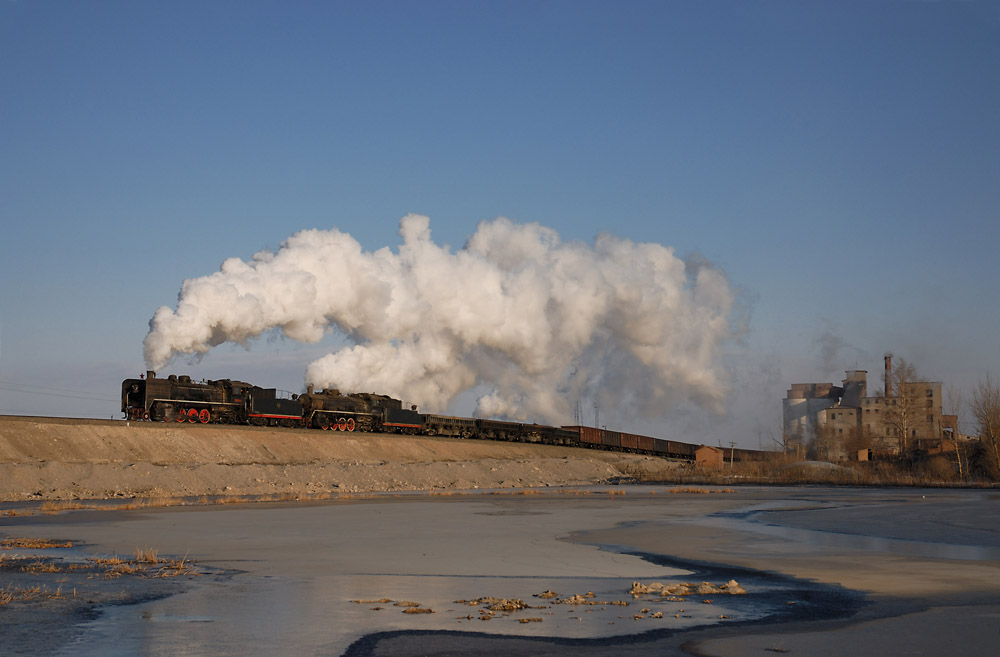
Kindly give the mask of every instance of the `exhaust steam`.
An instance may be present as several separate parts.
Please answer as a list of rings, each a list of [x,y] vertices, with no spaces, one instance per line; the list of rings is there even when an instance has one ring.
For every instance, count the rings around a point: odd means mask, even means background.
[[[401,247],[365,252],[353,237],[337,230],[304,230],[291,236],[276,252],[262,251],[247,261],[228,258],[217,273],[184,281],[174,310],[164,305],[155,312],[143,345],[147,369],[161,369],[179,354],[202,355],[226,341],[245,345],[275,327],[290,339],[313,344],[335,329],[344,332],[353,344],[309,364],[305,383],[352,392],[381,392],[419,404],[424,411],[444,413],[455,396],[472,389],[487,390],[477,401],[476,415],[566,424],[581,399],[591,400],[618,416],[664,417],[673,409],[688,404],[720,412],[726,396],[726,378],[720,364],[722,346],[732,335],[733,293],[724,273],[703,260],[683,262],[668,247],[602,235],[591,244],[561,241],[555,231],[535,223],[519,224],[503,218],[481,223],[462,249],[455,251],[432,242],[428,217],[410,214],[400,221]]]

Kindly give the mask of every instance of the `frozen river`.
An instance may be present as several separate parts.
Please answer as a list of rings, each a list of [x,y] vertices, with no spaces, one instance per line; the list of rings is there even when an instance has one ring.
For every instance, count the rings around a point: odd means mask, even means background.
[[[627,642],[647,643],[670,655],[686,632],[725,636],[730,628],[768,621],[843,619],[864,610],[881,596],[905,598],[923,588],[955,603],[1000,601],[999,495],[994,492],[737,488],[727,493],[672,493],[666,487],[629,487],[624,495],[605,489],[586,494],[407,496],[308,504],[193,507],[33,518],[15,532],[82,542],[94,554],[128,554],[151,547],[161,555],[190,558],[211,574],[193,580],[178,594],[145,603],[108,607],[56,653],[63,656],[272,655],[416,654],[474,649],[499,654],[612,654]],[[632,581],[720,584],[736,578],[748,595],[631,596]],[[531,608],[484,617],[485,604],[461,603],[486,597],[521,599]],[[573,595],[592,595],[575,604],[554,604]],[[403,601],[434,613],[404,613]],[[548,590],[557,598],[537,597]],[[897,581],[907,571],[910,582]]]

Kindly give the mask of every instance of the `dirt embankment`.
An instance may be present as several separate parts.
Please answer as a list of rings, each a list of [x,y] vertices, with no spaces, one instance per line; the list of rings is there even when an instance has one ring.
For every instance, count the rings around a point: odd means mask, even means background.
[[[340,492],[528,487],[601,483],[623,476],[667,477],[678,465],[658,458],[552,446],[455,439],[246,427],[0,416],[0,501],[220,495],[256,495]]]

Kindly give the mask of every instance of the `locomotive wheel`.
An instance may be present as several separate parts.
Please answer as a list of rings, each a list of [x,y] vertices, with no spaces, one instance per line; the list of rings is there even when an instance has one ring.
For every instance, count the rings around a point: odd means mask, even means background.
[[[347,426],[345,418],[339,418],[337,422],[337,430],[341,431],[345,431]]]
[[[193,408],[188,411],[188,421],[191,423],[195,423],[198,419],[198,410]]]
[[[352,432],[354,431],[356,426],[355,421],[353,418],[348,418],[346,422],[346,427],[348,432]]]
[[[331,426],[331,424],[328,418],[324,417],[320,420],[320,428],[323,430],[330,430]]]
[[[211,417],[210,413],[208,409],[202,409],[198,415],[199,421],[204,424],[210,421]]]
[[[186,421],[188,418],[186,409],[180,409],[177,416],[176,421],[180,423]]]

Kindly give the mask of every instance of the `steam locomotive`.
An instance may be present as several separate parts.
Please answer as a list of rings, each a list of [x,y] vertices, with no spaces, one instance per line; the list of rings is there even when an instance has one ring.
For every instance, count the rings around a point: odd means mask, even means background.
[[[230,379],[196,382],[188,376],[157,377],[149,370],[144,377],[124,380],[122,384],[122,410],[126,419],[167,422],[214,423],[306,428],[348,432],[361,431],[540,443],[650,454],[678,460],[694,461],[697,445],[592,427],[578,426],[559,427],[477,418],[469,418],[419,413],[415,407],[405,408],[400,400],[373,393],[343,394],[334,388],[316,392],[311,385],[304,394],[279,394],[277,390]],[[754,459],[766,453],[749,450],[735,450],[729,457],[735,460]]]
[[[126,419],[173,422],[243,424],[267,426],[300,427],[347,431],[417,433],[423,424],[415,409],[404,409],[400,401],[384,395],[366,394],[341,395],[338,390],[326,390],[316,393],[311,386],[306,394],[281,396],[275,388],[264,388],[244,382],[227,379],[195,382],[188,376],[171,375],[166,378],[158,378],[149,370],[144,377],[124,380],[122,386],[122,410]]]

